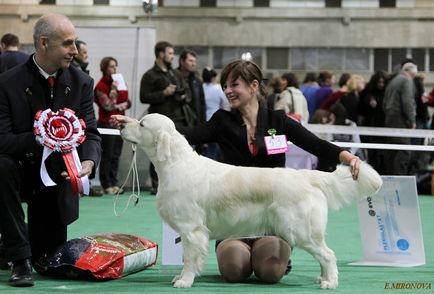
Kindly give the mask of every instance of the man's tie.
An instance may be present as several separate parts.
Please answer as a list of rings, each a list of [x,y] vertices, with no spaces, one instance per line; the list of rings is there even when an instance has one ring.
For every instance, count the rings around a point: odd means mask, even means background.
[[[53,89],[54,87],[55,82],[55,78],[53,76],[49,76],[47,79],[50,85],[50,88]]]

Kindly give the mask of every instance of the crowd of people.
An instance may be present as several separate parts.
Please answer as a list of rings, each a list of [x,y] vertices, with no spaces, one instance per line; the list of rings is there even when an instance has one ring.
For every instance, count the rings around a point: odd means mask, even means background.
[[[285,167],[285,153],[269,155],[264,139],[268,136],[284,135],[295,144],[320,158],[318,169],[332,171],[339,162],[350,166],[356,180],[361,159],[366,159],[382,174],[402,175],[409,173],[412,157],[408,151],[344,150],[327,141],[358,141],[355,136],[336,136],[325,140],[314,135],[303,126],[308,123],[404,128],[427,128],[429,119],[427,107],[434,104],[434,90],[431,95],[425,94],[422,76],[417,74],[417,65],[411,60],[404,60],[398,73],[391,75],[382,71],[376,72],[366,84],[362,76],[345,73],[340,77],[338,89],[334,91],[335,83],[334,76],[331,72],[307,73],[301,86],[295,73],[287,72],[265,84],[261,69],[251,60],[236,60],[226,65],[220,75],[220,85],[217,71],[207,67],[199,74],[197,68],[197,54],[186,48],[180,53],[178,68],[173,67],[174,46],[164,40],[155,45],[155,64],[143,74],[140,85],[140,102],[150,105],[147,112],[164,114],[173,120],[176,126],[198,153],[233,165],[265,167]],[[43,272],[38,263],[40,257],[67,240],[67,226],[78,218],[78,198],[71,194],[70,177],[58,152],[47,157],[48,172],[57,185],[50,187],[43,185],[39,176],[43,148],[33,133],[34,116],[38,110],[50,108],[55,112],[67,106],[86,122],[86,139],[78,149],[82,167],[79,177],[89,176],[92,180],[98,166],[102,192],[91,186],[90,195],[122,193],[117,177],[123,140],[118,136],[100,135],[96,128],[118,128],[134,119],[125,116],[125,111],[132,107],[128,89],[117,69],[119,63],[115,57],[107,56],[100,61],[101,79],[95,83],[89,75],[87,44],[77,38],[74,26],[66,16],[51,13],[42,16],[35,24],[33,34],[35,53],[30,56],[19,51],[18,37],[7,33],[1,40],[0,73],[0,163],[3,168],[0,177],[0,234],[0,267],[7,268],[11,265],[12,274],[9,280],[10,286],[33,286],[32,267],[39,272]],[[242,282],[253,273],[264,282],[278,282],[290,268],[291,245],[278,236],[267,236],[262,238],[218,241],[216,247],[219,270],[226,281]],[[365,142],[384,142],[410,144],[409,138],[384,138],[365,136],[360,139]],[[152,185],[151,194],[158,192],[158,177],[152,164],[149,166]],[[22,201],[28,202],[28,219],[25,223]],[[94,112],[94,102],[98,108],[98,116]]]
[[[426,92],[423,84],[424,76],[417,71],[417,66],[413,60],[405,58],[400,65],[398,70],[392,74],[382,71],[375,72],[366,83],[363,77],[356,74],[342,73],[336,86],[334,74],[326,71],[318,73],[310,72],[306,74],[303,84],[299,87],[296,75],[290,72],[285,73],[279,78],[270,80],[269,85],[268,107],[276,109],[284,109],[286,113],[305,123],[314,123],[356,126],[419,129],[427,129],[432,128],[428,107],[433,106],[434,98],[434,88],[430,93]],[[384,150],[370,149],[366,150],[355,149],[351,151],[370,163],[380,174],[397,175],[413,175],[419,170],[425,169],[431,159],[406,150]],[[423,139],[394,137],[343,135],[335,134],[326,138],[332,141],[402,144],[424,144]],[[329,171],[334,169],[333,164],[325,164],[320,158],[317,169]]]

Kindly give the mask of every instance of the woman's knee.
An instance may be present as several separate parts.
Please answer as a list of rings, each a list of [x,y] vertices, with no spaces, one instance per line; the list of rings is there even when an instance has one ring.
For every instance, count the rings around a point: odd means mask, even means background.
[[[251,261],[250,246],[241,241],[237,240],[225,240],[218,245],[216,252],[219,269],[222,276],[226,281],[231,282],[240,282],[244,281],[251,275],[252,271]]]
[[[254,273],[261,281],[269,283],[275,283],[281,280],[286,271],[291,251],[289,244],[281,238],[271,236],[260,239],[253,244],[252,249],[252,265]]]

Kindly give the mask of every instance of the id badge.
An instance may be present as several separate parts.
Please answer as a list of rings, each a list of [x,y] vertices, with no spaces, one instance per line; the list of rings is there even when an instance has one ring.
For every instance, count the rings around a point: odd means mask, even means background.
[[[267,152],[267,155],[270,155],[284,153],[288,151],[288,147],[286,135],[276,135],[272,136],[265,136],[264,139]]]

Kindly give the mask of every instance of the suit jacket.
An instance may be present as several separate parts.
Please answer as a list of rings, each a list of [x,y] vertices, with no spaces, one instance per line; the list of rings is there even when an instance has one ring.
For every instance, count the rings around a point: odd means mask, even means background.
[[[37,144],[33,130],[34,117],[37,111],[50,108],[55,112],[65,107],[75,111],[76,116],[83,119],[86,124],[86,139],[78,149],[81,161],[92,160],[95,164],[95,169],[99,162],[101,154],[101,139],[97,129],[93,105],[94,100],[93,91],[93,80],[86,74],[72,66],[65,70],[59,70],[57,76],[54,88],[54,98],[50,99],[50,88],[48,82],[40,73],[31,55],[27,62],[16,67],[0,75],[0,154],[11,156],[25,169],[26,176],[23,180],[24,191],[30,193],[45,188],[40,180],[39,169],[41,162],[43,148]],[[70,183],[59,176],[59,172],[66,169],[59,153],[53,153],[47,161],[47,167],[52,178],[57,184],[55,191],[57,195],[59,212],[65,225],[70,223],[78,218],[78,197],[72,196]]]
[[[268,130],[273,128],[277,131],[276,135],[286,135],[287,139],[301,148],[319,157],[328,159],[333,162],[339,163],[339,154],[343,149],[337,146],[319,138],[309,131],[296,121],[290,118],[281,110],[273,111],[261,105],[258,112],[256,132],[255,135],[258,148],[258,154],[253,156],[248,147],[246,127],[239,111],[235,110],[229,111],[219,110],[213,115],[209,121],[202,125],[191,128],[179,128],[179,131],[184,134],[190,144],[203,144],[213,142],[217,142],[222,151],[224,162],[234,165],[243,166],[270,167],[285,167],[285,153],[272,155],[267,155],[264,137],[269,136]]]

